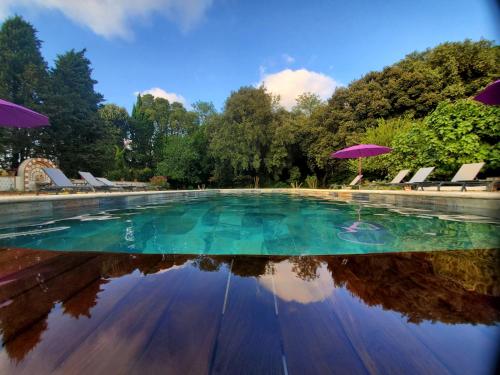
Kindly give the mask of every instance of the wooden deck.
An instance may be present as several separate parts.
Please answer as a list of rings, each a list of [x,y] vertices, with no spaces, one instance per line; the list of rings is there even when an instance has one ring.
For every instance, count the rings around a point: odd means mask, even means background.
[[[0,355],[1,374],[265,374],[404,374],[488,374],[494,371],[500,327],[500,292],[498,284],[498,250],[311,257],[205,257],[193,256],[85,253],[64,253],[11,249],[0,250],[0,327],[3,346]]]

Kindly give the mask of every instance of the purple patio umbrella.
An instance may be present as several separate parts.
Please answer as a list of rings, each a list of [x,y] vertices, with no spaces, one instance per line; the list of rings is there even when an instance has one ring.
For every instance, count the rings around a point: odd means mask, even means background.
[[[391,152],[393,150],[388,147],[371,144],[361,144],[342,149],[331,154],[331,158],[358,158],[358,175],[361,175],[362,168],[361,165],[361,158],[366,157],[375,156]]]
[[[49,126],[49,120],[47,116],[41,114],[16,104],[0,99],[0,127],[25,128],[32,128],[44,126]]]
[[[475,100],[487,105],[500,105],[500,80],[497,80],[489,85],[474,97]]]

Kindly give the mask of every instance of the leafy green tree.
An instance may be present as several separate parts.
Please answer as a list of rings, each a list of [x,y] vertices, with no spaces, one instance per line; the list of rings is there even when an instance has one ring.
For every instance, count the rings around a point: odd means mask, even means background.
[[[168,138],[163,155],[163,159],[158,165],[157,170],[160,175],[167,176],[170,182],[174,184],[174,186],[192,186],[200,183],[199,156],[194,141],[191,137],[175,135]]]
[[[207,124],[217,113],[217,112],[213,104],[214,103],[209,102],[197,101],[192,105],[193,111],[196,114],[197,118],[198,125],[202,126]]]
[[[37,32],[34,27],[19,16],[15,16],[6,20],[0,28],[0,97],[15,103],[25,106],[34,110],[44,112],[43,99],[46,94],[48,81],[47,65],[40,52],[41,42],[37,36]],[[24,159],[33,155],[33,144],[36,140],[38,135],[38,129],[10,129],[0,128],[0,153],[0,164],[7,168],[15,168]]]
[[[85,50],[78,51],[72,50],[57,57],[54,68],[50,72],[50,93],[43,105],[51,120],[51,126],[43,128],[41,136],[41,150],[48,157],[56,160],[64,172],[70,176],[77,176],[79,170],[89,171],[96,175],[101,175],[113,164],[114,144],[112,136],[98,114],[98,107],[102,100],[102,96],[93,89],[96,82],[91,76],[92,71],[89,60],[85,56]]]
[[[313,113],[322,103],[321,99],[320,99],[319,95],[311,93],[305,93],[298,96],[296,100],[296,105],[292,108],[292,112],[299,114],[302,114],[307,117],[310,117]]]
[[[384,146],[391,147],[394,139],[399,133],[408,131],[411,127],[418,127],[418,120],[414,120],[408,116],[391,119],[388,120],[380,119],[377,127],[367,129],[365,133],[361,134],[358,143],[363,144],[374,144]],[[392,163],[394,163],[392,154],[385,154],[363,159],[363,174],[365,179],[382,179],[392,177],[397,171]],[[349,164],[352,175],[357,172],[358,166],[357,160],[351,160]]]
[[[118,106],[114,104],[105,104],[98,109],[99,116],[106,126],[113,130],[116,135],[117,145],[122,146],[123,139],[129,139],[130,135],[130,117],[126,109],[122,107]]]
[[[187,111],[185,107],[180,103],[175,102],[171,103],[165,99],[146,94],[147,95],[139,95],[132,111],[130,126],[130,135],[134,145],[133,156],[133,165],[137,168],[144,166],[154,169],[159,161],[163,160],[163,153],[167,138],[171,136],[183,136],[191,133],[197,128],[197,116],[195,112]]]
[[[439,105],[435,111],[425,118],[424,122],[398,134],[394,139],[392,145],[394,149],[393,156],[394,164],[399,167],[409,167],[415,169],[425,166],[436,166],[435,177],[450,178],[462,164],[485,161],[486,165],[484,170],[494,174],[498,173],[500,166],[500,147],[498,141],[500,137],[500,108],[493,106],[488,106],[469,100],[460,100],[454,103],[444,102]]]
[[[265,159],[270,147],[274,116],[272,102],[272,96],[268,94],[264,88],[244,87],[232,93],[226,102],[221,125],[216,128],[210,144],[211,154],[216,162],[216,169],[224,171],[230,165],[235,176],[248,176],[252,178],[265,176]]]

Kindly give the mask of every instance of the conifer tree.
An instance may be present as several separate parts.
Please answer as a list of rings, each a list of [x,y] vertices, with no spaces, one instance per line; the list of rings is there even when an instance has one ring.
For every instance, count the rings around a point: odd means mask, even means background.
[[[48,82],[47,65],[40,52],[41,42],[38,38],[36,29],[29,23],[17,16],[5,20],[0,29],[0,98],[25,106],[36,111],[45,112],[42,105]],[[0,128],[0,165],[9,169],[17,167],[20,161],[33,155],[33,145],[38,136],[39,129],[10,129]]]

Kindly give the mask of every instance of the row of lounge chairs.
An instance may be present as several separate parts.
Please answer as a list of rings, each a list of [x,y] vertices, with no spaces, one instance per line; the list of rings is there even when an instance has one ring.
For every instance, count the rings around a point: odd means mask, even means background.
[[[411,171],[407,169],[402,170],[388,183],[381,183],[369,184],[368,187],[373,186],[383,186],[406,187],[418,190],[419,188],[424,191],[424,187],[436,187],[439,192],[442,186],[459,186],[462,191],[466,191],[468,186],[488,186],[495,182],[487,180],[476,180],[477,176],[485,163],[483,161],[478,163],[463,164],[452,179],[449,181],[426,181],[430,174],[434,171],[435,167],[430,167],[420,168],[409,181],[405,182],[403,181]],[[362,175],[358,175],[348,186],[352,188],[357,187],[362,178]]]
[[[53,192],[70,191],[74,192],[87,191],[120,191],[129,190],[129,191],[138,189],[138,187],[133,185],[116,184],[108,179],[101,177],[95,177],[89,172],[78,172],[87,184],[74,184],[60,169],[54,168],[42,168],[51,181],[51,184],[43,185],[39,187],[38,192]]]

